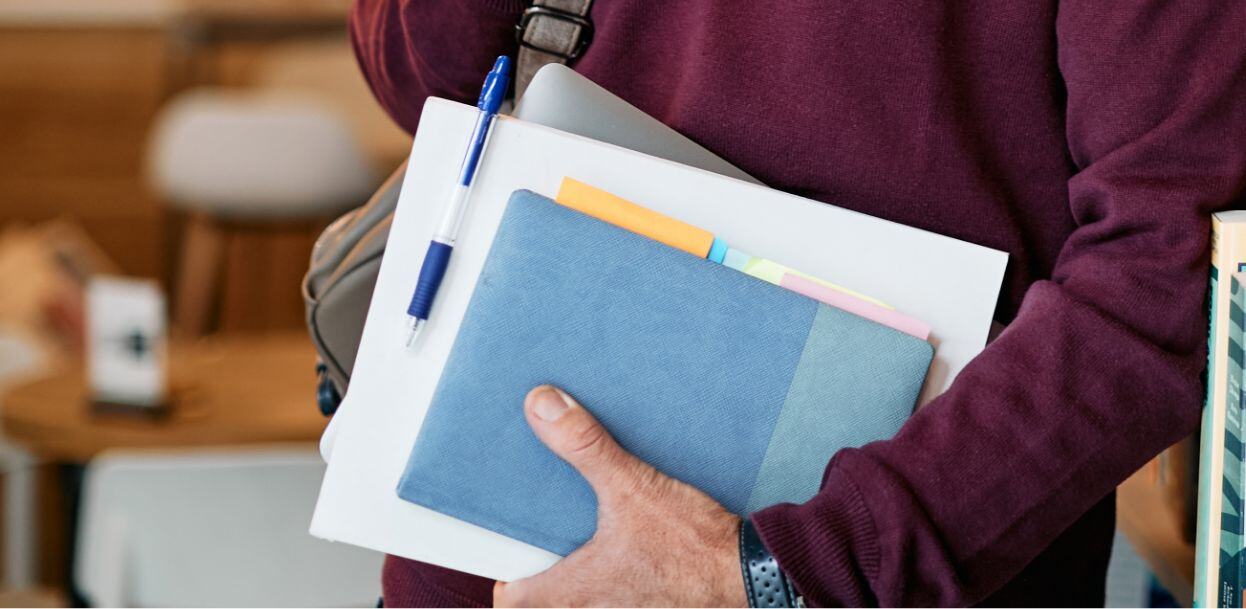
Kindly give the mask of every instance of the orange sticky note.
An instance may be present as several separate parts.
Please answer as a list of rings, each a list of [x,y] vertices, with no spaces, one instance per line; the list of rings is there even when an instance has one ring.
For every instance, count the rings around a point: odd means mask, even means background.
[[[555,201],[562,205],[611,224],[703,258],[708,256],[714,237],[710,232],[656,212],[574,179],[568,177],[563,179]]]

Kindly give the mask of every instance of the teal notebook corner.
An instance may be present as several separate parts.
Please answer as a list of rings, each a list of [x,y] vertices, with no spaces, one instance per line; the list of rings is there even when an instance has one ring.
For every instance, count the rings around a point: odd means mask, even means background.
[[[546,449],[528,428],[521,406],[529,389],[546,382],[564,388],[588,408],[625,448],[669,475],[700,488],[734,513],[745,514],[778,502],[804,502],[817,491],[826,462],[837,450],[891,437],[912,413],[934,351],[927,342],[570,210],[530,191],[516,191],[511,197],[397,490],[400,498],[564,556],[592,537],[596,523],[596,499],[581,475]]]

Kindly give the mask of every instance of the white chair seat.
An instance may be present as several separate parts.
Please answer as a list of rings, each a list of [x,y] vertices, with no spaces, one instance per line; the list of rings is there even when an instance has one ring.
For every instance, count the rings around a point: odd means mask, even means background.
[[[162,452],[115,452],[95,458],[87,467],[83,485],[75,574],[78,589],[96,606],[373,606],[380,593],[381,554],[310,537],[308,527],[325,466],[313,448],[296,448]]]
[[[328,106],[306,95],[220,89],[203,89],[182,94],[165,105],[154,125],[149,150],[149,178],[154,189],[172,205],[222,218],[263,219],[326,217],[364,203],[380,181],[347,123]]]

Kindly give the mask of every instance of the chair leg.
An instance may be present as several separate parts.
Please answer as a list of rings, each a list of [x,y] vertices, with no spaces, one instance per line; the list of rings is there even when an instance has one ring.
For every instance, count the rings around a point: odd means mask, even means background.
[[[189,217],[184,235],[178,273],[175,279],[176,289],[174,303],[174,329],[182,336],[195,337],[204,335],[210,330],[219,293],[225,246],[225,236],[223,228],[210,216],[196,212]]]

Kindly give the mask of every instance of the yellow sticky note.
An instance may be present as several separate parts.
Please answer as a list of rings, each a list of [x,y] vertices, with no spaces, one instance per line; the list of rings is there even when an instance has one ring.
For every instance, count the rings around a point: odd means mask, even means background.
[[[789,271],[786,267],[765,259],[754,257],[745,266],[743,270],[747,274],[772,284],[779,285],[782,278]]]
[[[810,275],[789,268],[769,260],[753,257],[745,264],[742,270],[747,274],[775,285],[781,285],[784,275],[791,274],[845,294],[852,297],[878,306],[888,310],[894,310],[893,306],[879,300]]]
[[[562,205],[616,226],[647,237],[702,258],[707,257],[715,236],[707,231],[635,204],[605,191],[568,177],[563,179],[555,201]]]

